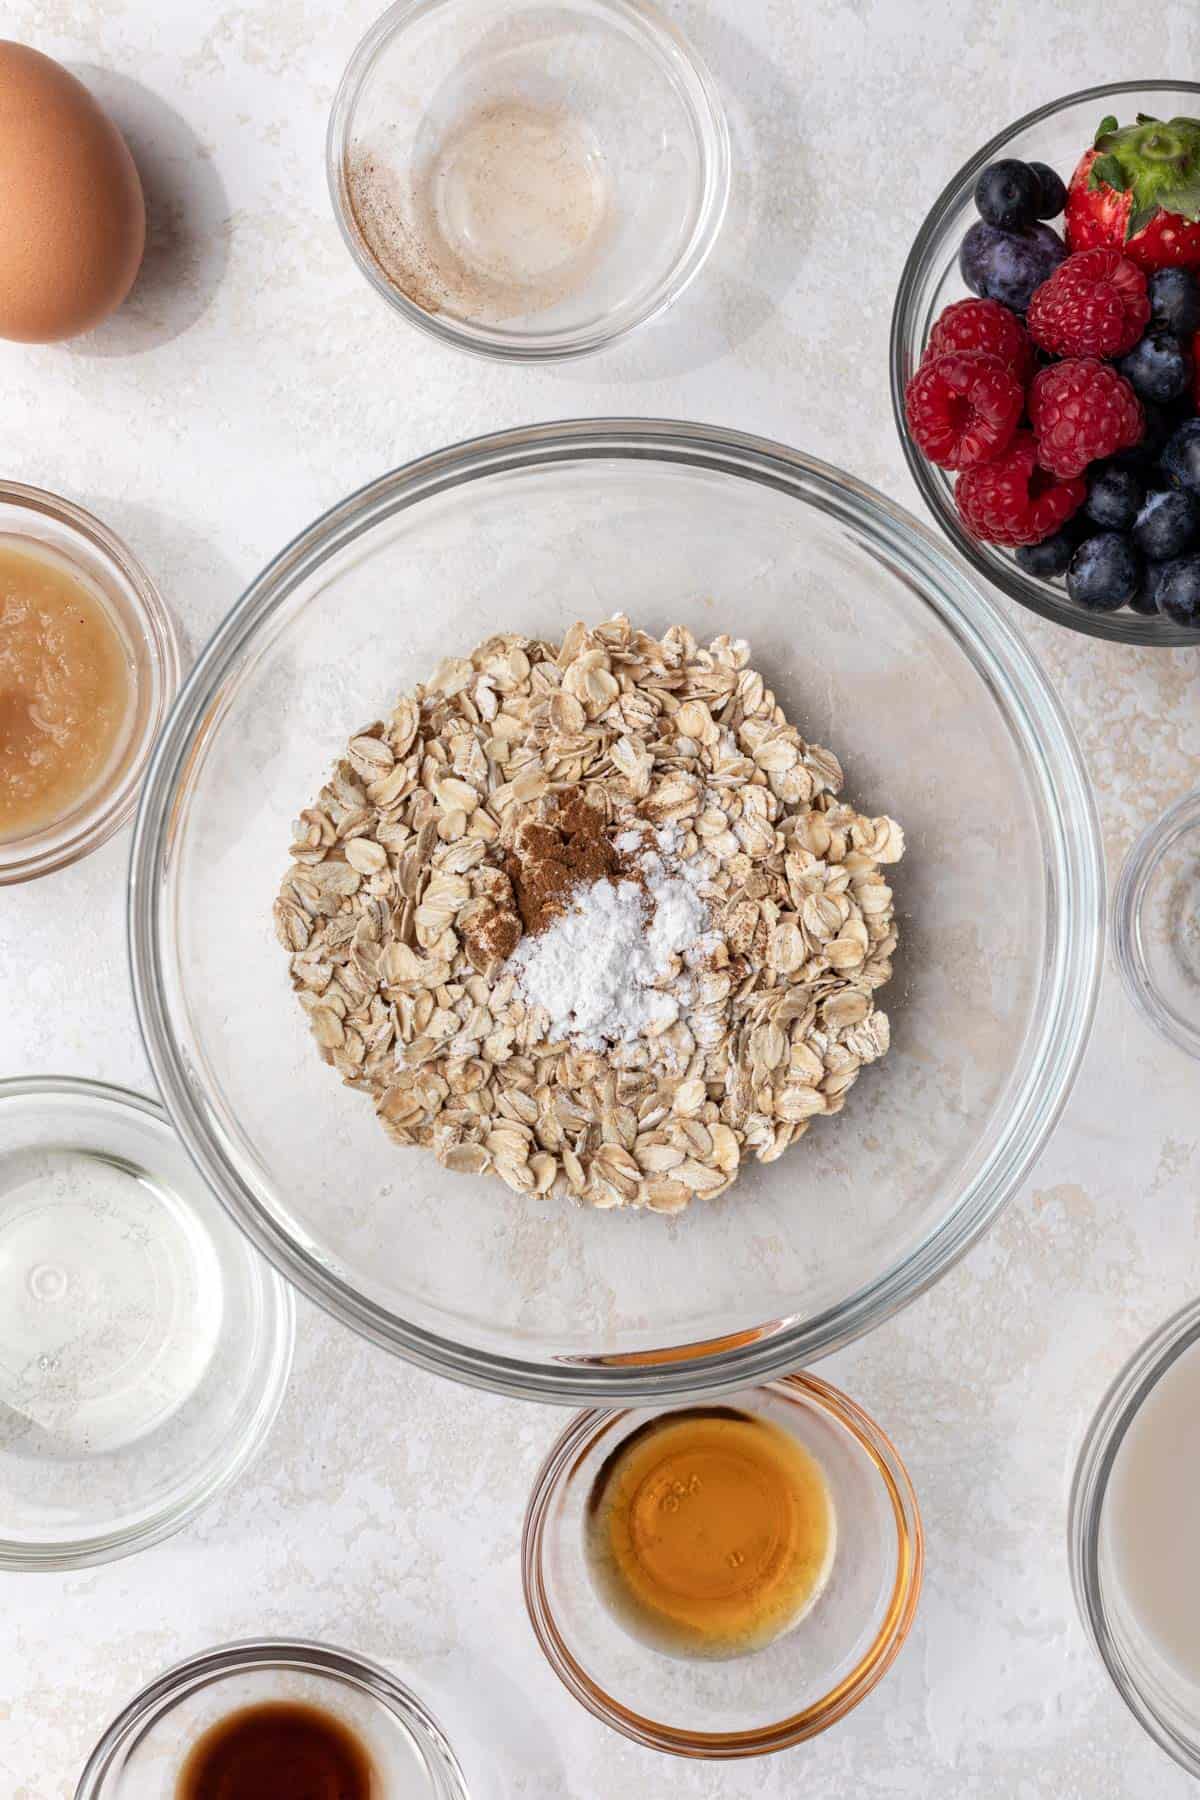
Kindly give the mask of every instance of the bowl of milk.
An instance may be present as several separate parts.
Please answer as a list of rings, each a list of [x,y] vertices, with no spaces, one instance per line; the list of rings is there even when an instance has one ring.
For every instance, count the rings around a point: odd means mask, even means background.
[[[1200,1776],[1200,1484],[1200,1299],[1170,1318],[1136,1353],[1113,1384],[1092,1421],[1078,1461],[1071,1497],[1069,1530],[1072,1579],[1083,1624],[1122,1697],[1151,1737],[1192,1775]]]

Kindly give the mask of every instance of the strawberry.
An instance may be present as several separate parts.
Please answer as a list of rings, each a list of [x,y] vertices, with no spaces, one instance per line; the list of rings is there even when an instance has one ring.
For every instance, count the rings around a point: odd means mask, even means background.
[[[1097,248],[1117,249],[1148,272],[1168,266],[1200,267],[1200,119],[1180,117],[1164,122],[1139,113],[1136,124],[1122,129],[1111,115],[1102,120],[1093,148],[1084,154],[1069,185],[1065,222],[1066,239],[1071,252]]]

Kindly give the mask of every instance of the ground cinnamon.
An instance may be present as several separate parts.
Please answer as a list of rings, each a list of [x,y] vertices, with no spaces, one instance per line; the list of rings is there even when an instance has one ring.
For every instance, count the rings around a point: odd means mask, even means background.
[[[565,911],[575,890],[603,878],[618,879],[622,872],[622,860],[607,837],[604,814],[590,805],[578,788],[556,796],[543,819],[527,820],[519,825],[505,860],[505,870],[511,880],[524,932],[538,934]]]

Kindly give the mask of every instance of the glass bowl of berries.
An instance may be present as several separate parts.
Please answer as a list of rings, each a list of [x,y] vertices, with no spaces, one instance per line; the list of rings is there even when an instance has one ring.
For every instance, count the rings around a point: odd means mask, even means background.
[[[927,504],[967,560],[1002,591],[1044,617],[1091,635],[1129,643],[1169,646],[1200,644],[1200,83],[1152,82],[1112,84],[1073,94],[1031,113],[992,138],[949,180],[918,233],[901,278],[891,327],[891,379],[894,409],[906,458]]]

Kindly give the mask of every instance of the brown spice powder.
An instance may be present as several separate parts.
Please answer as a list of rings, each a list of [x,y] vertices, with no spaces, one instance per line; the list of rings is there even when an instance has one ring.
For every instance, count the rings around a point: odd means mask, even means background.
[[[507,854],[504,865],[514,889],[518,911],[525,931],[537,935],[565,911],[572,895],[580,887],[604,878],[619,879],[622,873],[622,860],[607,838],[605,817],[576,789],[557,796],[545,819],[524,821],[516,830],[512,849]]]

